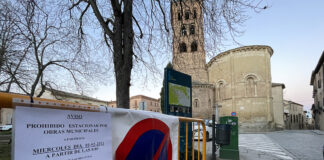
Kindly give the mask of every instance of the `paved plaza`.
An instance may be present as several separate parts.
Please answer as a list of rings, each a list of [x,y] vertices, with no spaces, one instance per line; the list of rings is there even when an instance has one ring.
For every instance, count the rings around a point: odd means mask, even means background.
[[[312,130],[286,130],[284,131],[270,132],[266,133],[250,134],[239,134],[239,140],[240,160],[323,160],[324,131]],[[211,140],[207,144],[207,160],[211,160],[212,146]]]

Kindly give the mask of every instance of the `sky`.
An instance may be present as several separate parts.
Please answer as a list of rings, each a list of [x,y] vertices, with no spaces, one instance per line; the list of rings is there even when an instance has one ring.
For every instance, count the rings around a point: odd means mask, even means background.
[[[273,48],[274,53],[271,59],[271,66],[272,82],[280,83],[284,83],[286,87],[284,91],[284,99],[293,101],[304,105],[304,109],[310,109],[313,103],[312,92],[312,86],[310,86],[310,80],[311,74],[317,64],[320,57],[324,49],[324,0],[285,0],[269,1],[267,2],[270,7],[266,10],[259,13],[252,12],[248,12],[249,18],[242,27],[244,34],[236,39],[243,45],[267,45]],[[144,87],[141,82],[133,82],[130,91],[130,96],[141,94],[155,98],[159,98],[159,94],[162,86],[162,81],[158,84],[157,82],[147,83]],[[115,100],[115,86],[113,82],[111,85],[97,87],[99,88],[93,95],[94,97],[105,100]],[[225,51],[231,49],[238,47],[237,45],[230,45],[225,47]],[[161,67],[161,74],[163,71],[163,67]]]

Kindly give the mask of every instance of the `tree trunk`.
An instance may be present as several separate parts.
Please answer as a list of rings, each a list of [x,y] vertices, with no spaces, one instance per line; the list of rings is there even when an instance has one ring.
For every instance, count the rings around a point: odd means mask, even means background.
[[[113,41],[114,55],[114,63],[116,83],[116,100],[118,108],[130,108],[129,101],[129,92],[131,76],[131,71],[133,66],[132,62],[133,50],[134,34],[132,26],[132,0],[124,0],[124,12],[119,15],[115,15],[114,37],[112,43]]]
[[[4,59],[5,51],[4,47],[1,47],[0,50],[0,73],[1,75],[3,64],[4,66]]]

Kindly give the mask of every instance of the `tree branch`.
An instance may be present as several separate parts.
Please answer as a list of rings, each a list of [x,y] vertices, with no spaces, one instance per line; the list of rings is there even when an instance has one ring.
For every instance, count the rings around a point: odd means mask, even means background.
[[[111,38],[113,37],[113,33],[109,28],[107,24],[106,26],[106,23],[99,10],[95,1],[93,0],[89,0],[89,2],[92,8],[94,13],[103,29],[104,29],[104,32]],[[116,0],[111,0],[114,1]]]
[[[164,21],[163,25],[164,23],[164,27],[167,33],[168,31],[169,33],[169,30],[167,26],[167,22],[165,13],[161,5],[160,0],[155,0],[159,3],[158,4],[163,16],[163,21]]]
[[[87,11],[90,5],[89,2],[86,7],[81,13],[79,20],[80,23],[79,28],[79,32],[81,35],[81,39],[84,34],[82,26],[83,26],[83,17]]]
[[[140,31],[140,38],[143,38],[143,33],[141,28],[137,20],[134,16],[132,16],[137,26]]]

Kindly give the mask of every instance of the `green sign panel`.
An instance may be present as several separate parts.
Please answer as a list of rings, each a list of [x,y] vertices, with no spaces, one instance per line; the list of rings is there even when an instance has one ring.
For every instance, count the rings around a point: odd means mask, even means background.
[[[169,103],[170,105],[174,105],[190,107],[190,100],[191,102],[190,95],[190,88],[185,86],[180,85],[172,83],[170,83],[168,84],[169,90]]]

